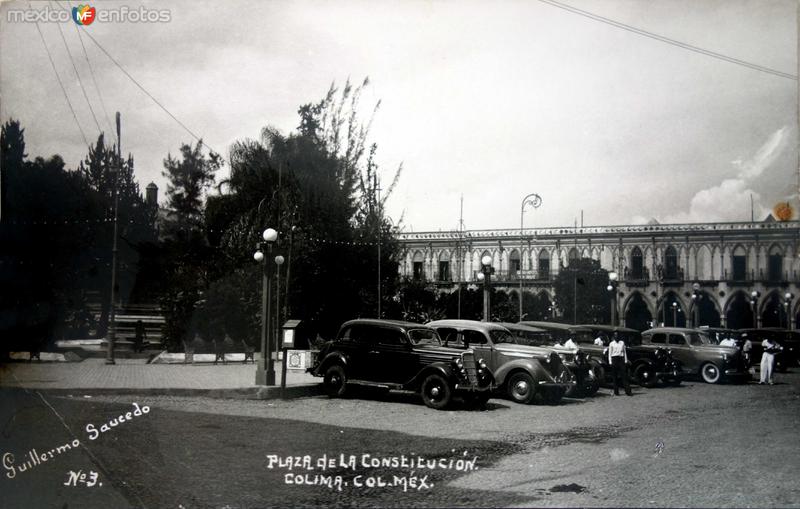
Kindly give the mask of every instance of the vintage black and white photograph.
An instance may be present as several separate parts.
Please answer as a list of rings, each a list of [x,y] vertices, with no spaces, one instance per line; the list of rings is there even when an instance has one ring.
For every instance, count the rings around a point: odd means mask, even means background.
[[[427,508],[634,507],[800,507],[800,164],[797,0],[225,0],[3,0],[0,11],[0,508],[104,508],[240,509],[290,507]]]

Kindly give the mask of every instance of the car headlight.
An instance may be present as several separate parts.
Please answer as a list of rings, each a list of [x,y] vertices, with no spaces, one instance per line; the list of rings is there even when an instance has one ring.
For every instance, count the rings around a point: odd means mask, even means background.
[[[452,360],[453,364],[455,364],[458,368],[462,368],[463,367],[463,363],[461,358],[459,357],[454,357]]]
[[[484,360],[482,358],[478,360],[478,366],[482,369],[486,369],[487,366]]]

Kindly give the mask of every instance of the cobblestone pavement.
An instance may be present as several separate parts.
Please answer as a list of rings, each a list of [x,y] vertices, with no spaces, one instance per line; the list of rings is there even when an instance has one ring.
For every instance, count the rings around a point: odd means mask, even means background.
[[[38,389],[125,389],[234,389],[254,386],[256,365],[251,363],[245,364],[189,364],[185,365],[163,364],[147,364],[143,359],[117,359],[117,365],[106,365],[104,359],[90,358],[81,362],[57,363],[11,363],[0,367],[0,387],[22,387]],[[287,371],[287,385],[319,383],[318,379],[303,372]],[[275,364],[276,380],[280,383],[281,365],[279,361]]]

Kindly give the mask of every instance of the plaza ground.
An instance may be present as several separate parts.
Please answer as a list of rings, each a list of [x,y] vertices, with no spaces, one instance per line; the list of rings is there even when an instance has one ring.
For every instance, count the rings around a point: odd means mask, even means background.
[[[634,398],[612,396],[607,388],[588,400],[566,400],[558,406],[522,406],[503,399],[492,399],[485,411],[471,411],[457,406],[444,412],[426,408],[414,394],[361,392],[343,400],[319,396],[281,400],[224,399],[190,396],[138,394],[84,394],[7,384],[3,376],[1,419],[4,424],[0,453],[13,452],[18,465],[31,447],[41,451],[77,437],[83,446],[16,477],[0,481],[3,507],[19,507],[22,502],[37,502],[34,506],[105,507],[262,507],[295,506],[421,507],[637,506],[642,507],[800,507],[800,489],[796,482],[800,453],[797,431],[800,419],[800,373],[780,374],[777,385],[710,385],[689,381],[676,388],[634,389]],[[286,484],[287,468],[269,467],[269,455],[319,458],[340,456],[387,458],[400,457],[477,458],[475,470],[438,469],[412,472],[407,468],[338,468],[323,473],[342,475],[342,491],[323,485]],[[185,373],[152,376],[177,377],[195,374],[216,385],[253,381],[254,369],[251,365],[247,374],[233,374],[239,366],[158,366]],[[86,424],[100,425],[132,408],[132,402],[149,406],[151,412],[124,423],[89,441]],[[427,488],[405,491],[399,486],[356,486],[369,477],[409,478],[427,474]],[[67,469],[97,470],[103,487],[63,487]],[[18,377],[25,373],[29,385],[50,383],[55,374],[17,365],[12,372]]]

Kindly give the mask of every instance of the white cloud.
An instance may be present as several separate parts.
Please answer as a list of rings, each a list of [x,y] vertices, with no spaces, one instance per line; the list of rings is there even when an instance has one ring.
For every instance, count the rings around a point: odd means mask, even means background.
[[[739,179],[751,179],[760,176],[764,170],[774,163],[777,158],[788,145],[788,136],[789,126],[784,126],[771,135],[769,139],[765,142],[751,159],[747,161],[736,160],[731,163],[740,170],[739,175]]]
[[[736,178],[725,179],[718,185],[698,191],[691,200],[689,211],[669,215],[665,217],[665,223],[684,223],[714,221],[746,221],[751,219],[751,209],[756,220],[763,220],[770,212],[770,208],[763,205],[761,195],[754,189],[756,180],[775,163],[778,158],[789,145],[789,126],[784,126],[773,133],[751,158],[745,161],[737,160],[732,162],[733,166],[739,170]]]

